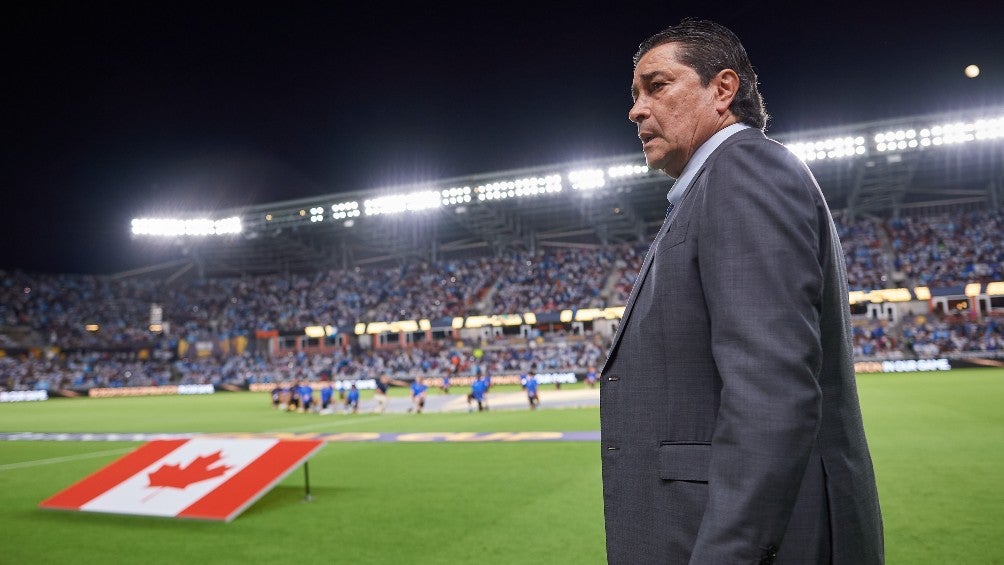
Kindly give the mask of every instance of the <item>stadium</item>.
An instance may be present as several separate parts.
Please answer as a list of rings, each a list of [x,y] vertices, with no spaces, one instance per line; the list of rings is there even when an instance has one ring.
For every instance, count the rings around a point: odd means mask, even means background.
[[[21,5],[11,17],[14,91],[2,213],[11,227],[0,254],[0,514],[5,531],[0,563],[602,563],[607,551],[600,436],[600,367],[604,366],[651,247],[668,221],[667,196],[675,180],[647,166],[635,128],[624,117],[630,53],[649,28],[680,17],[685,8],[534,5],[526,10],[501,6],[285,6],[255,14],[252,6],[141,7],[142,15],[94,6]],[[1004,212],[1004,113],[992,9],[915,5],[798,9],[766,3],[732,8],[728,17],[754,58],[771,115],[767,132],[812,172],[832,213],[847,272],[856,388],[877,480],[888,563],[1004,563],[1004,504],[995,480],[1004,464]],[[751,301],[733,319],[796,308],[764,302],[749,288],[731,288]],[[214,496],[232,496],[227,512],[199,513]]]
[[[11,520],[38,530],[71,526],[79,544],[151,528],[143,547],[155,554],[178,535],[196,539],[219,535],[199,524],[165,525],[153,521],[33,514],[35,501],[129,449],[125,441],[198,432],[222,435],[253,432],[324,438],[331,444],[314,462],[314,501],[302,504],[298,476],[290,477],[238,522],[249,556],[282,559],[282,550],[250,541],[273,535],[326,535],[315,524],[331,520],[320,507],[337,505],[336,535],[364,540],[354,558],[368,562],[407,560],[393,545],[380,546],[368,529],[403,536],[423,526],[423,507],[442,504],[450,520],[437,527],[449,539],[477,504],[498,509],[499,519],[521,513],[518,502],[498,492],[474,500],[454,486],[482,476],[548,497],[551,510],[534,510],[533,522],[553,520],[563,535],[549,536],[546,546],[575,547],[580,560],[591,561],[603,550],[598,500],[570,502],[599,486],[589,441],[515,441],[512,435],[595,431],[597,391],[583,384],[589,371],[601,364],[644,253],[659,222],[665,180],[633,156],[618,157],[450,179],[435,184],[331,195],[222,211],[213,217],[134,219],[132,245],[147,246],[159,260],[144,268],[103,276],[5,272],[0,320],[4,397],[3,430],[8,432],[1,469],[14,481],[5,504]],[[911,437],[956,443],[958,431],[1000,420],[986,400],[998,394],[1004,354],[1004,229],[1001,200],[1004,195],[1004,108],[964,114],[928,115],[778,136],[812,168],[835,214],[848,268],[860,386],[876,411],[887,401],[898,406],[868,422],[890,428],[874,442],[879,469],[893,475]],[[335,398],[327,411],[268,408],[271,389],[302,381],[319,390],[325,381],[364,390],[362,414],[349,414]],[[403,386],[392,390],[387,414],[369,414],[375,380],[386,373],[402,385],[421,377],[436,388],[451,377],[453,390],[430,394],[426,420],[416,421]],[[970,562],[991,562],[1001,548],[983,539],[983,530],[941,520],[906,530],[917,537],[945,527],[974,541]],[[494,378],[493,411],[471,417],[467,386],[482,370]],[[374,432],[425,432],[425,440],[464,445],[410,444],[393,447],[357,441]],[[362,486],[370,482],[420,484],[431,499],[407,489],[399,504],[377,500]],[[529,417],[518,379],[532,369],[542,376],[544,410]],[[929,405],[931,429],[897,429],[897,411]],[[932,478],[912,478],[884,489],[908,498],[928,497]],[[461,550],[421,549],[449,561],[464,562],[485,557],[463,544]],[[892,534],[889,551],[909,562],[921,546]],[[887,521],[907,520],[908,509],[885,503]],[[962,403],[967,407],[964,422],[936,415]],[[502,563],[510,561],[501,537],[488,543]],[[578,523],[559,510],[566,502],[590,519]],[[71,461],[54,471],[19,461]],[[998,505],[985,508],[987,524],[1002,519]],[[944,370],[968,386],[945,389]],[[548,462],[547,477],[530,471],[539,460]],[[989,458],[965,462],[976,467],[995,465]],[[967,501],[985,507],[996,494]],[[274,524],[276,520],[297,524],[292,532]],[[888,374],[909,373],[909,386]],[[70,550],[44,550],[54,560]],[[373,507],[385,504],[393,510],[383,516]],[[17,547],[14,562],[31,559]]]
[[[328,195],[218,212],[213,218],[134,218],[132,245],[148,247],[164,260],[136,270],[102,276],[8,274],[3,305],[5,362],[22,368],[6,374],[6,389],[87,394],[89,389],[174,385],[247,386],[292,380],[373,379],[385,372],[396,379],[472,375],[479,367],[499,377],[528,371],[583,374],[601,363],[645,252],[661,222],[662,173],[649,171],[638,157],[622,157],[479,175],[426,185]],[[1003,349],[997,318],[1004,307],[1004,270],[1001,253],[1002,129],[1004,109],[992,108],[965,115],[931,115],[782,135],[779,139],[811,166],[836,216],[847,263],[859,359],[862,363],[945,357],[958,366],[986,363]]]

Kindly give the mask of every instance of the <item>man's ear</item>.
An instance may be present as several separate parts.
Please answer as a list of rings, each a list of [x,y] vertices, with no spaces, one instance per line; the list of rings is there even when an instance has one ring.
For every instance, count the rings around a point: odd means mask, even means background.
[[[717,73],[711,82],[714,87],[714,95],[716,110],[720,113],[728,112],[731,104],[738,92],[740,83],[738,75],[734,70],[727,68]]]

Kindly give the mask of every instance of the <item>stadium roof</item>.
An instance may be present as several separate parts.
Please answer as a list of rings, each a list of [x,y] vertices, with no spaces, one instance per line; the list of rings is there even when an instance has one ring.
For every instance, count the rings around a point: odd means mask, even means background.
[[[183,236],[160,238],[134,235],[134,244],[144,246],[152,260],[150,267],[119,274],[125,276],[166,269],[178,277],[186,273],[217,276],[342,268],[514,251],[533,251],[547,246],[590,247],[613,243],[648,241],[663,219],[666,193],[673,181],[660,172],[647,170],[640,150],[638,154],[480,174],[428,183],[375,190],[342,192],[219,211],[213,219],[239,218],[241,233],[205,237]],[[1004,192],[1004,106],[959,113],[926,115],[775,135],[810,165],[833,211],[852,217],[898,214],[911,209],[933,210],[966,205],[999,209]]]

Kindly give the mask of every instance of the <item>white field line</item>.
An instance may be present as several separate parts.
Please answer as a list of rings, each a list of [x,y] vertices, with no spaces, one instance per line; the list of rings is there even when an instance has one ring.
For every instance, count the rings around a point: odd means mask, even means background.
[[[30,461],[0,465],[0,471],[11,470],[45,465],[105,456],[124,453],[133,450],[134,447],[88,453]]]

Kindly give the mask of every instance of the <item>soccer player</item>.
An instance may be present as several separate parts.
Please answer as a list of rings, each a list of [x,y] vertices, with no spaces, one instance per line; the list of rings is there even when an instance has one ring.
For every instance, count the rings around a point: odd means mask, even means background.
[[[301,385],[299,381],[295,381],[291,387],[289,387],[289,399],[287,405],[287,411],[299,411],[300,407],[300,389]]]
[[[321,413],[330,413],[329,407],[334,393],[333,387],[330,381],[327,381],[321,389],[320,393],[321,403]]]
[[[538,383],[534,372],[532,369],[527,376],[523,386],[527,393],[530,409],[534,410],[539,406]]]
[[[300,401],[300,407],[298,412],[303,413],[310,413],[313,403],[313,389],[310,384],[305,382],[300,387],[299,393]]]
[[[409,412],[413,411],[418,414],[423,412],[428,387],[422,382],[422,377],[416,377],[414,381],[411,385],[411,396],[413,405]]]
[[[392,379],[385,373],[380,376],[376,383],[376,388],[374,392],[374,397],[377,402],[377,406],[373,408],[372,412],[377,413],[384,413],[388,400],[387,392],[391,384],[398,386],[408,386],[408,384],[399,380]]]
[[[585,375],[586,385],[590,388],[595,388],[597,380],[597,375],[595,366],[590,366],[587,371]]]
[[[271,401],[273,409],[279,409],[283,390],[279,383],[276,383],[273,388],[271,392]]]
[[[345,409],[347,413],[350,409],[352,414],[358,413],[359,405],[360,393],[355,383],[352,383],[347,393],[347,396],[345,402]]]
[[[467,395],[467,400],[469,407],[469,412],[473,411],[472,401],[477,401],[478,411],[483,411],[488,409],[487,405],[486,390],[487,386],[483,375],[479,375],[471,384],[471,392]]]

